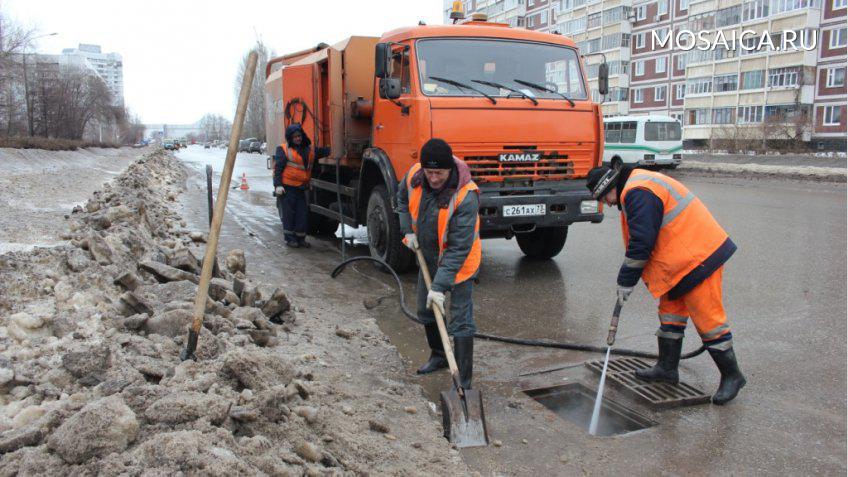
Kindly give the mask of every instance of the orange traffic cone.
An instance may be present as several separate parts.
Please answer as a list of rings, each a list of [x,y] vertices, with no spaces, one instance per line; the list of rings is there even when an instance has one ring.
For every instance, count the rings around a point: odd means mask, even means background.
[[[244,191],[249,190],[249,186],[247,182],[246,175],[246,173],[243,173],[241,180],[240,189]]]

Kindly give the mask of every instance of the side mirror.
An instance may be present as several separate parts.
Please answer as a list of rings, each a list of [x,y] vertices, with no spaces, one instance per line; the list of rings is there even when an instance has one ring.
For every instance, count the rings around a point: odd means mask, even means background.
[[[377,43],[375,50],[375,76],[379,78],[385,78],[390,75],[389,68],[391,53],[390,43]]]
[[[379,82],[379,94],[381,98],[386,99],[394,100],[399,98],[401,94],[401,82],[399,78],[381,78]]]
[[[609,73],[608,64],[605,62],[599,65],[598,80],[598,91],[601,96],[604,96],[608,94],[609,86]]]

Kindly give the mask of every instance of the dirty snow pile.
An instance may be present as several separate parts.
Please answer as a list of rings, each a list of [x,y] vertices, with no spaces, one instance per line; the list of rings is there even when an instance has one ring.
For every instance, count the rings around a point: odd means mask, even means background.
[[[0,255],[0,475],[157,475],[173,473],[223,475],[311,475],[364,474],[391,461],[402,467],[388,468],[391,473],[442,473],[456,469],[458,460],[433,457],[448,446],[425,442],[426,454],[407,457],[389,449],[389,426],[356,414],[362,412],[338,404],[343,393],[335,382],[323,379],[314,356],[281,352],[287,333],[301,326],[283,291],[246,279],[244,254],[235,249],[220,260],[210,290],[196,361],[180,361],[193,303],[204,244],[204,234],[187,230],[173,203],[184,188],[185,172],[174,157],[160,151],[145,155],[69,215],[68,245]],[[431,418],[411,412],[409,418],[422,420]]]

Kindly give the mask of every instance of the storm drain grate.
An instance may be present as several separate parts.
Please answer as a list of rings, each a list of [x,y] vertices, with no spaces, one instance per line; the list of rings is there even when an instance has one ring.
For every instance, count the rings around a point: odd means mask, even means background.
[[[606,379],[613,384],[632,396],[646,401],[655,408],[668,408],[680,406],[703,404],[710,401],[710,395],[706,394],[701,390],[682,381],[677,384],[659,383],[642,381],[634,375],[635,370],[649,368],[653,365],[639,358],[624,357],[610,360]],[[585,362],[586,367],[599,374],[603,371],[603,360]]]

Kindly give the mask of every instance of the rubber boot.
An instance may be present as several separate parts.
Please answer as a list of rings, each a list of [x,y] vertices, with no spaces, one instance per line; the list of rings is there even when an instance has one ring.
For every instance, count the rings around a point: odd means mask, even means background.
[[[448,365],[443,345],[441,341],[437,325],[433,323],[424,325],[427,341],[431,351],[431,355],[428,361],[417,370],[418,375],[428,374],[448,367]]]
[[[738,366],[733,348],[732,347],[726,350],[719,350],[707,348],[721,374],[721,378],[719,388],[712,397],[712,402],[717,405],[722,405],[734,399],[747,381],[740,371]]]
[[[675,384],[679,382],[678,366],[680,359],[683,339],[675,339],[658,337],[658,361],[652,368],[648,369],[636,370],[635,374],[637,378],[647,381],[665,382]]]
[[[474,339],[472,335],[468,337],[454,337],[454,353],[456,358],[459,374],[461,386],[465,389],[471,389],[471,385],[473,370],[473,347]]]

